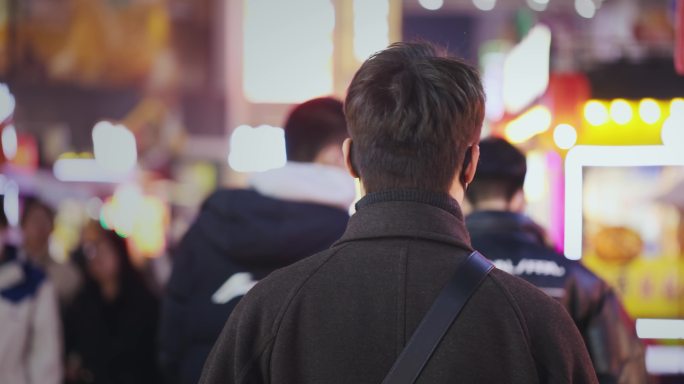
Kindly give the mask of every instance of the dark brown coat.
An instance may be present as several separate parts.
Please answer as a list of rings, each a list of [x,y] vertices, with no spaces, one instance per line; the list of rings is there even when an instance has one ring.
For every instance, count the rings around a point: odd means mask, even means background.
[[[472,251],[459,206],[447,197],[428,193],[390,192],[366,196],[359,204],[359,210],[351,219],[345,235],[330,249],[274,273],[259,284],[243,299],[231,316],[205,365],[201,383],[331,383],[380,383],[434,299],[457,266]],[[420,377],[418,383],[597,383],[586,348],[574,323],[559,304],[522,280],[495,269],[487,278],[450,329]]]

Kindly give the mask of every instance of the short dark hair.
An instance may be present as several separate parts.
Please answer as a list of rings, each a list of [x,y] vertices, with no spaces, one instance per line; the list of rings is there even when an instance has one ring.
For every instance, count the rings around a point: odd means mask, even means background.
[[[289,161],[306,162],[312,162],[323,148],[332,144],[341,144],[347,136],[347,129],[342,102],[336,98],[326,97],[310,100],[294,107],[291,111],[284,126],[287,157]]]
[[[480,141],[480,156],[475,179],[470,185],[466,192],[467,199],[476,207],[480,202],[493,199],[504,199],[509,202],[516,193],[523,188],[527,168],[525,155],[514,146],[504,139],[496,137],[490,137]]]
[[[349,87],[345,105],[345,109],[350,135],[353,141],[352,162],[368,193],[391,189],[417,189],[445,192],[449,190],[457,173],[461,170],[467,148],[476,143],[479,137],[484,116],[485,96],[478,73],[474,68],[460,60],[450,57],[433,46],[425,43],[396,43],[370,57],[356,73]]]

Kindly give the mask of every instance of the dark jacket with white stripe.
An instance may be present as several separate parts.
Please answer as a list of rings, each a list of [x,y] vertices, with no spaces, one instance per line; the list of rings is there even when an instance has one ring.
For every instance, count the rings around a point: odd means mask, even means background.
[[[646,376],[643,348],[635,333],[634,327],[612,289],[601,279],[578,262],[570,260],[545,245],[544,234],[538,225],[525,216],[516,213],[497,211],[481,211],[469,215],[466,220],[473,246],[490,259],[500,269],[525,279],[562,303],[577,325],[589,350],[600,383],[646,383]]]
[[[163,369],[168,383],[197,384],[204,362],[230,313],[241,298],[254,284],[274,270],[297,261],[313,253],[328,248],[343,232],[349,218],[348,211],[326,205],[289,201],[267,197],[253,190],[219,190],[205,201],[197,219],[187,232],[174,255],[174,268],[163,299],[160,335],[160,356]]]

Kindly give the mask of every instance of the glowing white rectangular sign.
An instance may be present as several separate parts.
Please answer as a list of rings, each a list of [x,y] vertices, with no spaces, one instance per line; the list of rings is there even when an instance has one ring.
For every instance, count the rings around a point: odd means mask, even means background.
[[[639,337],[643,339],[684,339],[684,319],[636,319],[636,330]]]
[[[255,103],[298,103],[314,97],[331,94],[333,90],[333,33],[335,26],[335,9],[330,0],[303,0],[293,1],[271,0],[244,0],[245,7],[243,44],[243,89],[246,99]]]
[[[389,43],[389,19],[390,5],[388,0],[354,0],[353,4],[354,14],[354,55],[357,60],[361,62],[365,61],[370,55],[387,47]]]
[[[684,346],[648,346],[646,350],[646,364],[648,372],[652,374],[680,374],[684,373]]]
[[[590,166],[632,167],[643,166],[684,166],[684,156],[681,149],[674,146],[575,146],[568,152],[565,163],[565,244],[564,251],[567,258],[577,260],[582,258],[583,242],[583,167]]]
[[[510,51],[505,60],[503,82],[503,98],[506,111],[512,113],[517,113],[527,107],[545,92],[549,84],[551,31],[547,26],[539,24],[535,26],[521,42]]]

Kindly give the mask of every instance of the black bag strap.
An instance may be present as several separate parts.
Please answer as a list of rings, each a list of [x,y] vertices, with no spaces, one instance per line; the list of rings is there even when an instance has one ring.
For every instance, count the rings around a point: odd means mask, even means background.
[[[444,336],[469,299],[482,283],[494,266],[483,256],[475,250],[462,265],[458,267],[452,277],[440,293],[420,323],[400,355],[381,384],[411,384],[415,382]]]

